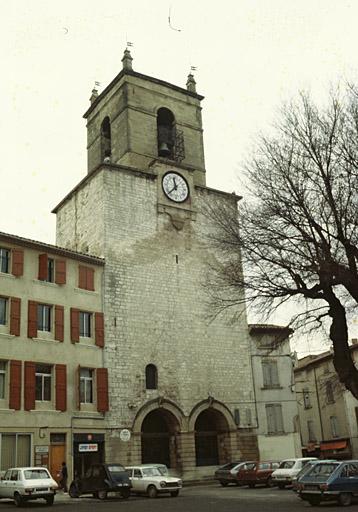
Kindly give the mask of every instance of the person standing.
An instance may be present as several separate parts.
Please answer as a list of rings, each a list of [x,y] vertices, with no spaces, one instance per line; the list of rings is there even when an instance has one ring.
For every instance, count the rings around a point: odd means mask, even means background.
[[[68,472],[66,462],[62,462],[62,466],[60,472],[60,487],[66,494],[68,490],[67,488]]]

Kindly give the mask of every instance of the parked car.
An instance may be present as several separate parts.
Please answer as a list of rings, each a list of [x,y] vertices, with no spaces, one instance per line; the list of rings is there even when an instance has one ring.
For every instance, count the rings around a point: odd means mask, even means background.
[[[275,461],[258,461],[254,462],[246,462],[242,468],[241,467],[237,475],[238,485],[247,485],[252,488],[259,484],[263,484],[268,486],[272,486],[272,481],[271,476],[274,470],[278,468],[280,463]]]
[[[143,465],[125,467],[131,481],[133,493],[144,494],[151,498],[155,498],[159,494],[168,493],[173,497],[177,497],[182,486],[182,482],[180,479],[162,474],[160,470],[155,466],[149,466],[145,464]]]
[[[278,469],[273,472],[272,476],[272,480],[273,484],[278,486],[281,490],[282,489],[287,486],[292,484],[292,480],[302,469],[307,463],[313,460],[318,460],[314,457],[308,457],[304,458],[296,458],[286,459],[281,462]]]
[[[313,460],[308,462],[301,470],[297,475],[292,478],[292,490],[297,493],[298,487],[300,480],[303,476],[309,472],[313,465],[314,465],[320,462],[336,462],[336,460],[334,459],[327,459],[323,461],[324,460],[316,459],[318,460]]]
[[[127,499],[130,495],[131,483],[125,469],[121,464],[117,463],[106,464],[102,463],[97,463],[90,466],[84,477],[75,479],[70,485],[69,490],[69,495],[73,498],[77,498],[85,494],[91,494],[95,497],[102,500],[107,498],[109,492],[119,494],[122,498]]]
[[[301,499],[308,502],[313,506],[317,506],[323,501],[333,500],[344,506],[350,505],[354,497],[358,497],[358,460],[340,462],[320,462],[314,465],[309,472],[302,477],[298,485],[298,494]]]
[[[12,498],[18,508],[24,503],[31,500],[44,499],[48,505],[53,505],[56,492],[58,486],[56,482],[51,476],[47,468],[41,467],[22,467],[18,468],[11,468],[6,471],[4,476],[1,477],[0,484],[0,498]]]
[[[214,474],[214,478],[219,481],[222,486],[226,486],[231,483],[238,485],[239,483],[237,479],[237,475],[240,468],[244,466],[246,462],[240,461],[228,463],[217,469]]]

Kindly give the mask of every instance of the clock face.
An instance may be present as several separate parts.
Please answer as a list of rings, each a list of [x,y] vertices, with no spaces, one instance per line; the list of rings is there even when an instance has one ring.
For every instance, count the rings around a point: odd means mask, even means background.
[[[163,190],[166,196],[171,200],[178,203],[183,202],[188,198],[189,194],[189,188],[187,182],[184,177],[177,173],[171,171],[166,173],[163,177],[162,184]]]

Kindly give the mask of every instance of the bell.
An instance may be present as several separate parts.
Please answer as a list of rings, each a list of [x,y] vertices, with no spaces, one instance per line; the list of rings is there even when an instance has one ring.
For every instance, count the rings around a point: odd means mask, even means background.
[[[170,153],[171,153],[167,143],[165,142],[161,142],[159,146],[159,152],[158,150],[159,156],[163,156],[165,157],[170,155]]]

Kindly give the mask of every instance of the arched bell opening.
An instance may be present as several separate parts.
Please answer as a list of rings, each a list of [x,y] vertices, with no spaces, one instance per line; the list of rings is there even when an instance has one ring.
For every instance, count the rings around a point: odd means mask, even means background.
[[[142,445],[141,449],[142,453],[142,463],[161,463],[170,468],[176,468],[178,465],[178,457],[177,434],[180,428],[177,420],[172,413],[164,409],[160,408],[152,411],[147,414],[142,423],[141,431]]]
[[[157,128],[158,150],[158,156],[170,159],[174,159],[175,132],[175,119],[173,113],[168,109],[163,107],[158,110],[157,115]]]
[[[111,127],[110,120],[108,116],[106,116],[102,122],[101,127],[101,158],[102,162],[108,163],[110,162],[111,152]]]
[[[195,444],[196,466],[209,466],[222,464],[227,461],[228,451],[228,446],[230,442],[229,435],[229,429],[227,420],[221,412],[212,408],[208,408],[200,413],[195,422]]]

